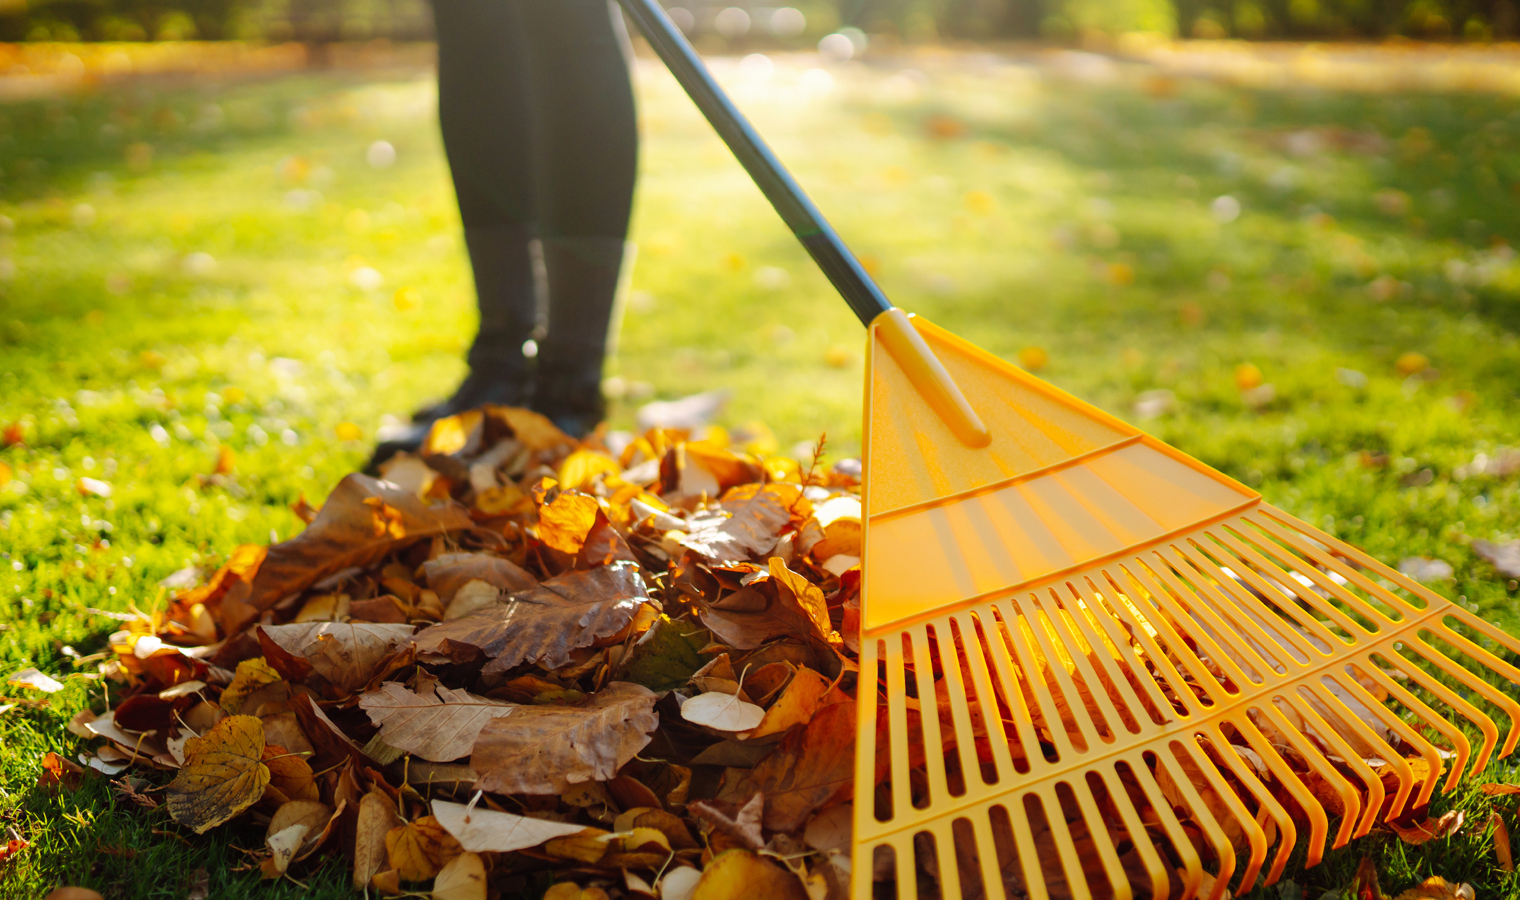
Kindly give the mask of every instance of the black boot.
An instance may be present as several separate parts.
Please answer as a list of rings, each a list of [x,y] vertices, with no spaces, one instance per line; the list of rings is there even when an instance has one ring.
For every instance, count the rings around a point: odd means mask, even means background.
[[[550,418],[564,432],[578,438],[590,433],[602,420],[605,412],[601,383],[612,311],[624,255],[625,241],[615,238],[561,238],[544,240],[542,246],[550,291],[548,333],[540,346],[532,408]]]
[[[480,313],[480,328],[466,358],[471,370],[452,396],[415,411],[410,424],[388,436],[378,444],[365,470],[372,473],[395,453],[417,450],[436,420],[487,404],[527,406],[533,394],[533,366],[521,350],[536,326],[537,290],[530,248],[531,232],[525,225],[467,227],[465,231]]]

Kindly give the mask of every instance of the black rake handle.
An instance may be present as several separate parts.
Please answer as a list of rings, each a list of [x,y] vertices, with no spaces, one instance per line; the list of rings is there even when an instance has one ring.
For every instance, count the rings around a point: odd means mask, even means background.
[[[721,137],[792,232],[797,237],[863,324],[868,326],[882,313],[895,308],[746,118],[739,111],[656,0],[618,0],[621,5],[680,84]]]

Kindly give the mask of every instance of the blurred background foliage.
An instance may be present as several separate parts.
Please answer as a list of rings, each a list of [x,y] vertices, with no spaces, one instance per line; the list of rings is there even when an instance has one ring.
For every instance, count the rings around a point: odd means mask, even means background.
[[[1089,41],[1136,31],[1209,39],[1384,39],[1393,37],[1477,41],[1513,39],[1520,35],[1520,0],[795,0],[792,6],[765,5],[767,0],[669,0],[689,32],[710,50],[809,46],[840,28],[855,27],[874,37],[907,41],[1041,39],[1069,42]],[[428,0],[0,0],[0,41],[124,41],[200,39],[297,40],[312,44],[371,39],[418,40],[432,36]]]

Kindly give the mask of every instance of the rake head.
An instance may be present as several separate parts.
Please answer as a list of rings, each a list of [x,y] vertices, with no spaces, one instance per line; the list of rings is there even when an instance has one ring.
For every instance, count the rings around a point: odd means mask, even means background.
[[[1520,741],[1520,671],[1495,653],[1520,654],[1520,642],[1357,550],[1270,506],[1247,487],[918,318],[914,323],[994,437],[985,450],[965,447],[930,408],[872,329],[867,387],[865,516],[853,883],[857,900],[872,897],[874,880],[895,881],[897,897],[1217,897],[1278,879],[1304,828],[1310,866],[1320,861],[1336,815],[1335,847],[1429,801],[1444,771],[1446,790]],[[1502,746],[1494,709],[1508,721]]]

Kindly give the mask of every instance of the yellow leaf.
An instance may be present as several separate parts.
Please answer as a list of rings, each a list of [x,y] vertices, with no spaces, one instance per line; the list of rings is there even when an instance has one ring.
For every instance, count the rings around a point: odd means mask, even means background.
[[[794,726],[807,723],[821,706],[828,701],[832,682],[820,674],[806,667],[800,667],[781,695],[766,712],[760,724],[745,737],[752,739],[783,732]]]
[[[213,470],[213,474],[224,475],[232,473],[235,468],[236,456],[230,445],[223,444],[219,449],[216,463]]]
[[[1018,361],[1020,366],[1027,371],[1036,372],[1045,368],[1048,363],[1048,353],[1044,348],[1037,346],[1030,346],[1021,350],[1018,355]]]
[[[486,900],[487,894],[486,875],[482,858],[476,854],[467,852],[461,854],[446,864],[436,877],[432,891],[432,900]]]
[[[1400,375],[1408,376],[1420,373],[1426,370],[1430,364],[1429,359],[1423,354],[1411,351],[1401,355],[1395,362],[1395,369]]]
[[[594,485],[599,475],[614,476],[621,475],[622,469],[610,456],[593,450],[581,449],[570,454],[560,466],[558,478],[562,488],[566,490],[580,490]]]
[[[232,716],[218,723],[203,736],[190,739],[185,746],[185,764],[167,790],[167,807],[174,820],[200,833],[229,820],[259,800],[271,776],[269,768],[261,762],[265,744],[262,723],[252,716]]]
[[[1505,821],[1499,812],[1493,812],[1487,823],[1494,828],[1494,843],[1496,859],[1502,871],[1507,872],[1513,872],[1514,868],[1509,831]]]
[[[808,900],[809,896],[801,882],[795,874],[749,850],[735,849],[718,854],[706,868],[692,895],[692,900],[778,900]]]
[[[543,504],[539,511],[538,536],[545,545],[568,554],[578,553],[584,545],[588,534],[596,522],[599,505],[595,497],[578,492],[562,491],[552,502]]]
[[[1241,390],[1248,390],[1260,386],[1263,382],[1263,376],[1261,370],[1253,364],[1246,363],[1238,366],[1234,371],[1234,380],[1237,387]]]
[[[342,422],[335,427],[335,433],[338,439],[342,441],[356,442],[364,439],[364,432],[357,424],[350,422]]]
[[[281,675],[266,663],[263,657],[244,660],[237,665],[234,679],[222,693],[219,703],[229,714],[237,714],[251,694],[263,687],[283,680]]]
[[[446,863],[462,852],[461,846],[434,816],[427,816],[393,829],[386,834],[385,841],[387,856],[391,868],[395,869],[402,881],[421,881],[433,878]]]
[[[3,487],[11,481],[13,476],[13,469],[7,464],[0,461],[0,487]]]

